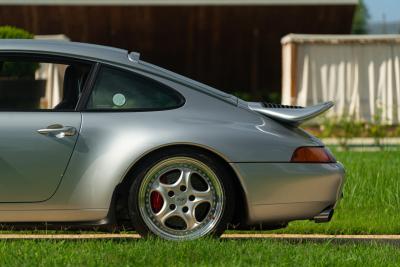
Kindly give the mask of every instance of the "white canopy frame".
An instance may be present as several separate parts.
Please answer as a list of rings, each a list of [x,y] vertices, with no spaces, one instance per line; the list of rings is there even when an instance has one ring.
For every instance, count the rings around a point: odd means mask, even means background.
[[[291,104],[305,106],[313,105],[320,102],[331,101],[336,102],[336,106],[326,114],[330,117],[339,117],[348,116],[359,121],[373,122],[377,120],[384,124],[400,124],[400,35],[368,35],[364,36],[356,35],[295,35],[291,34],[282,38],[283,71],[282,82],[282,104]]]

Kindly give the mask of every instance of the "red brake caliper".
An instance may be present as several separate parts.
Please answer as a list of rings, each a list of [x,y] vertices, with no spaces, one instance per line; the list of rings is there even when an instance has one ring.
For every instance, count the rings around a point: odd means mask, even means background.
[[[154,213],[158,213],[161,209],[164,203],[164,201],[161,194],[159,192],[155,191],[153,191],[150,196],[150,201],[152,210]]]

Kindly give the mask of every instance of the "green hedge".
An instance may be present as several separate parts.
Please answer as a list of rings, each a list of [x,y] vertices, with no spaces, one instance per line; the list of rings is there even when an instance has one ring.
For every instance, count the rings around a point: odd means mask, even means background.
[[[34,37],[34,35],[23,29],[11,26],[0,26],[0,39],[33,39]]]

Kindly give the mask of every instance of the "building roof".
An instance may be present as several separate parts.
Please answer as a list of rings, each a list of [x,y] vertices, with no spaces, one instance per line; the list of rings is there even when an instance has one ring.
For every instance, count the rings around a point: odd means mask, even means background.
[[[0,0],[0,5],[356,5],[359,0]]]
[[[359,44],[370,43],[400,43],[400,34],[392,34],[370,35],[353,35],[349,34],[343,35],[336,35],[314,34],[288,34],[281,39],[281,44],[295,43],[300,44],[304,43],[311,44],[334,44],[355,43]]]

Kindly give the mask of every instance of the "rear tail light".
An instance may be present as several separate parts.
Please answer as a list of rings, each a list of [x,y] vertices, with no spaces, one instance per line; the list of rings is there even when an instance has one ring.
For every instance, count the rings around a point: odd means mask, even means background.
[[[294,152],[291,159],[291,162],[296,163],[334,163],[337,161],[336,160],[329,150],[324,147],[298,147]]]

